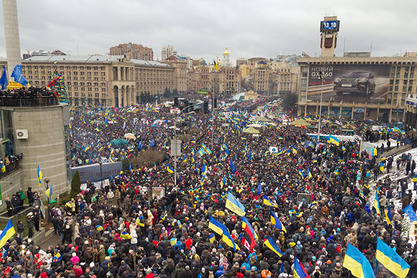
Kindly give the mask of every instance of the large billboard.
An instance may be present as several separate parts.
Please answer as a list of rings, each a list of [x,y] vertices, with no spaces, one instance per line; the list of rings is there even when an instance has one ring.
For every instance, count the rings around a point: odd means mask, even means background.
[[[323,65],[318,64],[316,65],[310,65],[309,72],[308,95],[308,100],[315,101],[320,101],[320,92],[323,92],[322,97],[323,101],[366,103],[384,103],[387,97],[389,82],[389,73],[390,67],[383,65]],[[324,75],[324,80],[322,85],[321,75]]]

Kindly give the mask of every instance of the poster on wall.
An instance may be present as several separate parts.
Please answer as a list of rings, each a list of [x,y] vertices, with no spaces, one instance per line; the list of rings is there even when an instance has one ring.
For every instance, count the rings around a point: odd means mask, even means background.
[[[327,65],[323,66],[318,64],[309,66],[308,100],[315,101],[320,101],[320,92],[323,92],[322,97],[323,101],[345,102],[366,103],[385,103],[387,97],[389,85],[389,73],[390,67],[387,65]],[[323,84],[320,77],[322,72],[324,76]]]

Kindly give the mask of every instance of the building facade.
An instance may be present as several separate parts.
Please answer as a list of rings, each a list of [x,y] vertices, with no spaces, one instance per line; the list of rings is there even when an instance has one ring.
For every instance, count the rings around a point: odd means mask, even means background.
[[[320,101],[321,97],[322,113],[347,118],[382,120],[388,122],[403,120],[406,100],[408,94],[417,92],[416,77],[417,57],[412,53],[407,53],[402,57],[370,57],[366,58],[346,57],[311,58],[305,57],[298,59],[300,70],[298,105],[298,111],[300,115],[304,114],[319,115]],[[324,78],[320,79],[321,74]]]
[[[254,91],[260,94],[272,93],[273,91],[273,85],[272,78],[273,72],[269,65],[264,61],[259,61],[256,66],[253,70],[253,82],[252,86]]]
[[[407,130],[411,129],[412,130],[416,131],[417,129],[417,93],[412,93],[414,94],[408,94],[406,99],[405,112],[405,118],[404,123]]]
[[[132,59],[121,55],[90,55],[86,56],[44,56],[32,57],[23,61],[23,73],[31,85],[37,87],[46,87],[51,80],[55,68],[54,62],[59,73],[63,76],[68,93],[70,103],[74,105],[81,105],[126,106],[139,103],[141,93],[149,93],[152,95],[164,94],[165,89],[173,90],[175,86],[174,81],[174,68],[167,64],[158,62]],[[0,63],[8,64],[4,61],[0,61]]]
[[[178,54],[178,53],[174,48],[172,45],[169,45],[165,47],[162,47],[161,54],[161,60],[165,60],[169,58],[167,57],[173,56],[177,56]]]
[[[142,60],[153,61],[153,49],[148,47],[145,47],[139,44],[130,43],[130,42],[128,43],[120,44],[116,46],[110,48],[110,55],[125,55],[125,56],[130,58],[131,59],[135,59]]]
[[[183,59],[180,59],[176,56],[173,55],[162,61],[162,62],[170,65],[174,70],[174,88],[179,92],[186,92],[187,90],[187,77],[188,61]]]

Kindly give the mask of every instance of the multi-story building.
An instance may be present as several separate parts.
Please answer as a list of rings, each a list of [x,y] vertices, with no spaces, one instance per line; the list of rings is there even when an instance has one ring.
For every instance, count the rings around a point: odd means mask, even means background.
[[[299,73],[300,67],[295,63],[279,62],[270,63],[271,68],[274,73],[273,77],[274,87],[274,93],[276,92],[277,94],[282,95],[289,92],[294,93],[298,93],[298,85]]]
[[[87,104],[109,106],[125,106],[139,103],[141,93],[149,93],[152,95],[164,94],[165,89],[173,90],[175,85],[174,82],[174,68],[167,64],[159,62],[131,59],[121,55],[90,55],[88,56],[42,56],[32,57],[23,61],[23,73],[32,86],[40,87],[44,87],[51,81],[54,70],[54,64],[56,61],[56,68],[63,77],[67,87],[70,103],[77,105]]]
[[[244,58],[237,58],[236,61],[236,66],[239,67],[242,65],[246,65],[248,64],[248,60]]]
[[[273,73],[271,69],[268,64],[264,60],[260,60],[252,71],[253,78],[253,82],[252,87],[255,92],[260,94],[273,93],[273,86],[272,77]]]
[[[408,94],[407,99],[406,97],[405,114],[405,118],[404,123],[407,130],[412,129],[417,130],[417,93],[412,93],[414,94]]]
[[[178,53],[174,48],[172,45],[169,45],[165,47],[162,47],[161,56],[161,60],[165,60],[169,58],[167,57],[173,56],[177,56],[178,54]]]
[[[116,46],[110,48],[110,55],[125,55],[125,56],[130,58],[131,59],[135,59],[142,60],[153,61],[153,52],[152,48],[142,46],[142,45],[129,42],[129,43],[120,44]]]
[[[209,66],[198,66],[191,70],[187,72],[187,77],[188,91],[213,91],[221,93],[226,93],[241,92],[241,76],[238,68],[232,67],[220,67],[217,71]]]
[[[417,53],[407,53],[402,57],[371,57],[370,53],[350,53],[342,57],[334,57],[334,50],[340,22],[335,17],[327,18],[321,23],[322,57],[303,57],[296,60],[300,66],[300,71],[298,103],[298,111],[300,115],[306,114],[317,115],[321,113],[346,118],[371,119],[389,122],[394,121],[402,121],[404,117],[404,111],[407,95],[417,91],[415,71],[417,67]]]
[[[183,92],[187,91],[187,77],[188,61],[183,59],[181,59],[176,56],[173,55],[164,60],[161,62],[169,64],[172,67],[174,68],[174,88],[179,92]]]
[[[241,91],[241,76],[238,68],[234,67],[222,67],[219,72],[218,87],[218,92],[223,93],[236,93]]]

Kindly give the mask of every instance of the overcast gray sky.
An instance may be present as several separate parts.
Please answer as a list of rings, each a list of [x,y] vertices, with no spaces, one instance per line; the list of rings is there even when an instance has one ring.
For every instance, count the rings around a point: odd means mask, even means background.
[[[214,56],[221,56],[226,44],[233,60],[239,57],[274,57],[278,54],[299,54],[303,51],[313,56],[320,54],[319,41],[320,37],[319,24],[325,15],[337,15],[341,22],[336,55],[341,56],[344,47],[346,51],[369,51],[372,42],[372,56],[390,56],[408,51],[417,50],[417,38],[415,30],[417,19],[414,14],[417,9],[417,1],[409,0],[388,1],[384,0],[352,0],[348,1],[310,0],[205,0],[22,0],[18,0],[18,6],[21,47],[23,52],[38,50],[52,50],[59,49],[70,54],[104,54],[109,51],[109,47],[126,42],[138,43],[153,48],[155,60],[160,56],[162,46],[171,45],[181,54],[197,59],[202,57],[210,61]],[[4,29],[0,29],[0,56],[5,57]]]

